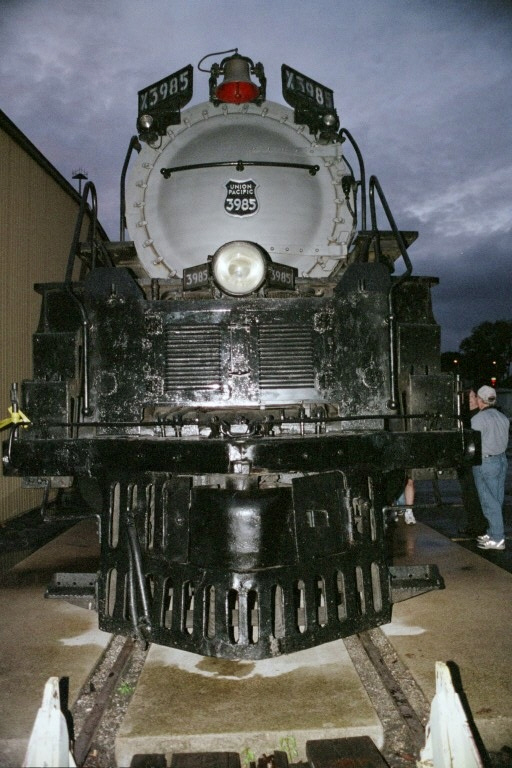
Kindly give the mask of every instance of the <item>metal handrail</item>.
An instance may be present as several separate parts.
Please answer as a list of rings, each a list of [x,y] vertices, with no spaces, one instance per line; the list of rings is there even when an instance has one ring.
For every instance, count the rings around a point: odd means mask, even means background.
[[[91,264],[93,269],[95,265],[97,213],[97,196],[94,184],[89,180],[85,185],[81,199],[79,212],[77,218],[73,237],[68,257],[67,267],[65,277],[65,283],[71,283],[75,259],[79,244],[81,231],[86,210],[91,213],[91,224],[89,232],[89,238],[91,249]],[[87,200],[90,192],[92,205],[90,209],[87,204]]]
[[[311,164],[265,161],[251,161],[240,159],[236,161],[224,161],[193,164],[168,168],[162,168],[160,172],[166,180],[174,173],[178,172],[210,168],[225,167],[232,167],[241,173],[247,167],[267,167],[290,168],[307,170],[313,177],[320,169],[319,165]]]
[[[381,262],[380,237],[380,230],[378,229],[375,205],[375,198],[374,189],[378,193],[380,201],[392,230],[406,266],[406,270],[398,279],[394,284],[395,286],[412,273],[412,266],[403,237],[397,227],[389,206],[380,184],[376,176],[372,175],[369,182],[369,195],[372,226],[372,230],[375,240],[375,247],[377,260]]]
[[[87,314],[84,305],[72,289],[72,278],[75,259],[78,248],[85,213],[87,209],[91,212],[91,225],[89,231],[89,238],[91,249],[91,269],[94,269],[96,260],[96,234],[97,212],[97,198],[95,186],[92,182],[88,181],[84,188],[71,246],[69,254],[64,284],[67,292],[77,306],[80,314],[82,327],[82,375],[83,399],[82,412],[84,416],[90,415],[91,411],[89,403],[89,327]],[[87,200],[90,192],[92,207],[88,209]]]
[[[372,231],[375,242],[375,252],[377,261],[381,261],[380,238],[380,232],[377,225],[377,219],[375,205],[375,190],[377,191],[382,206],[392,230],[406,266],[406,270],[391,284],[388,294],[389,355],[390,397],[388,407],[392,410],[399,410],[399,401],[397,367],[396,320],[393,297],[394,290],[412,273],[412,264],[409,258],[406,247],[401,234],[397,227],[381,186],[376,176],[371,176],[369,183],[369,195],[372,225]]]

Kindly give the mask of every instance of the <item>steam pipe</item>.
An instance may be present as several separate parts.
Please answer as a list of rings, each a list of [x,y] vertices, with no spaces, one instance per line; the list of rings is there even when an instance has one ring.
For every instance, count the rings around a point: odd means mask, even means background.
[[[139,153],[141,150],[141,144],[137,135],[132,135],[125,158],[121,174],[120,183],[120,237],[119,235],[120,242],[124,242],[126,225],[125,220],[126,207],[125,190],[125,185],[127,170],[132,153],[134,149]]]
[[[130,487],[126,518],[126,522],[128,541],[131,554],[133,558],[133,563],[135,574],[141,597],[142,605],[142,617],[147,626],[148,630],[151,631],[151,625],[149,609],[149,601],[143,571],[142,560],[139,543],[135,526],[135,521],[133,511],[133,487]]]
[[[361,223],[363,231],[366,230],[366,181],[364,161],[360,150],[355,140],[351,134],[346,128],[342,128],[339,133],[339,138],[342,142],[345,135],[349,140],[358,158],[360,175],[361,197]]]
[[[128,557],[129,561],[128,576],[128,591],[129,613],[135,635],[140,638],[141,635],[138,618],[136,600],[136,592],[134,572],[133,557],[129,539],[128,540]]]

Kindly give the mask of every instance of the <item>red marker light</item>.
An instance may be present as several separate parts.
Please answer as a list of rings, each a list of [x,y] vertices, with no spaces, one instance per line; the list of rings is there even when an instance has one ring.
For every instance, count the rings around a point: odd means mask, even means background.
[[[260,93],[260,89],[256,84],[252,82],[250,75],[250,69],[252,62],[247,57],[243,57],[238,54],[232,56],[221,63],[222,71],[224,75],[224,80],[217,88],[215,92],[216,97],[219,101],[224,102],[237,104],[250,102],[256,99]]]
[[[237,104],[250,102],[257,98],[260,91],[259,87],[250,81],[233,81],[229,82],[223,82],[217,89],[216,94],[218,101]]]

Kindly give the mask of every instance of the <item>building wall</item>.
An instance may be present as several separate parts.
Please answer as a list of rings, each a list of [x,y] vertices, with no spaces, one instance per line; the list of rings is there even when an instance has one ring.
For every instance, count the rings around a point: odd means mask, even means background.
[[[2,269],[2,279],[0,283],[0,421],[8,417],[11,382],[18,382],[20,389],[22,380],[32,376],[31,340],[39,319],[40,297],[33,290],[33,283],[51,281],[61,282],[64,278],[68,255],[80,202],[77,192],[48,162],[4,114],[0,112],[0,234],[0,262]],[[40,504],[42,492],[21,489],[21,480],[0,475],[0,524]],[[9,433],[8,429],[1,432],[1,439],[6,440]]]

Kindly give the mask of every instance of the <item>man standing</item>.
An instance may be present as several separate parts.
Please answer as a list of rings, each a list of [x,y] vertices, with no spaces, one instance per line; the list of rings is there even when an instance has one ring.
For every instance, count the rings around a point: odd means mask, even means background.
[[[503,513],[502,508],[504,499],[505,481],[507,469],[506,449],[508,444],[510,424],[508,418],[494,407],[496,402],[496,392],[494,388],[484,385],[477,392],[477,403],[479,410],[471,419],[471,425],[473,429],[481,432],[482,440],[482,464],[473,468],[473,472],[482,510],[488,523],[487,531],[485,535],[477,537],[477,546],[482,549],[493,550],[505,550],[505,544]]]

